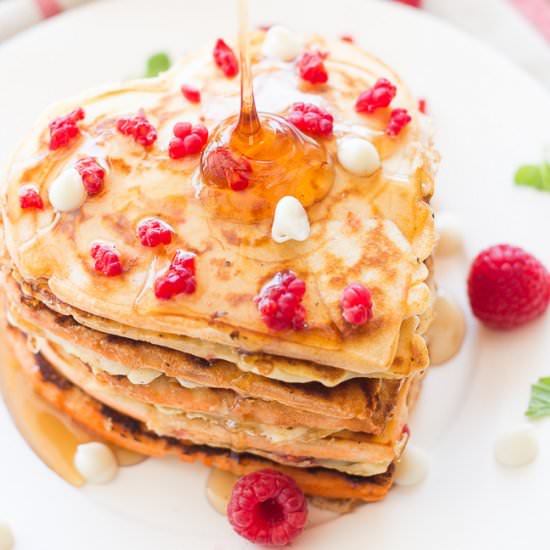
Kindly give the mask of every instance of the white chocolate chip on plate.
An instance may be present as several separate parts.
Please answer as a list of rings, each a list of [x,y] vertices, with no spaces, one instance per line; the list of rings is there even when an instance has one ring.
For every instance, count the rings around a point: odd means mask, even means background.
[[[304,241],[309,237],[310,231],[310,226],[308,216],[306,211],[300,202],[294,196],[285,196],[280,199],[275,209],[274,217],[272,227],[272,237],[275,242],[279,243],[283,243],[290,240]]]
[[[11,550],[14,546],[14,539],[13,534],[9,526],[5,522],[0,522],[0,550]]]
[[[463,231],[458,217],[451,212],[445,212],[445,211],[436,215],[436,226],[439,236],[439,240],[437,244],[436,251],[439,255],[447,256],[461,251],[463,247]]]
[[[89,484],[105,484],[112,480],[115,476],[118,470],[118,464],[115,456],[111,449],[105,444],[98,442],[92,442],[79,445],[74,457],[74,465],[77,470]]]
[[[539,447],[534,428],[528,425],[523,425],[508,430],[500,434],[495,443],[495,457],[498,462],[506,466],[515,467],[524,466],[533,462],[538,454]]]
[[[56,210],[63,212],[71,211],[80,208],[86,199],[87,193],[79,173],[75,168],[71,168],[64,171],[50,184],[49,191],[49,201]]]
[[[421,483],[428,475],[431,465],[431,457],[427,452],[409,443],[400,459],[397,463],[395,473],[395,484],[402,486],[411,486]]]
[[[356,137],[348,137],[339,139],[337,153],[339,162],[349,172],[359,176],[367,176],[371,175],[379,169],[381,165],[379,154],[375,146],[369,141],[365,139]]]
[[[270,28],[267,32],[265,38],[262,48],[262,53],[267,57],[277,59],[284,61],[292,61],[304,48],[303,43],[299,36],[294,32],[283,26],[275,25]]]

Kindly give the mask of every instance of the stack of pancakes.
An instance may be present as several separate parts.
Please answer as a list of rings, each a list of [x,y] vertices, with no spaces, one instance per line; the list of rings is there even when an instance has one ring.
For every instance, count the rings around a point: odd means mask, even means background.
[[[294,64],[269,60],[260,54],[264,33],[256,34],[251,45],[258,110],[283,115],[295,100],[320,104],[335,116],[334,137],[323,142],[335,170],[335,182],[328,195],[308,209],[312,235],[304,242],[275,243],[270,239],[271,218],[251,224],[221,218],[202,203],[198,155],[177,161],[167,157],[167,144],[175,121],[203,122],[210,130],[238,111],[239,79],[226,79],[212,61],[211,49],[188,58],[161,77],[96,90],[52,108],[18,150],[3,181],[2,206],[5,253],[5,288],[10,340],[21,364],[38,393],[99,437],[149,455],[176,454],[186,461],[199,460],[239,475],[268,466],[291,474],[308,495],[376,501],[385,495],[392,482],[393,466],[408,440],[407,418],[429,360],[423,336],[430,322],[433,296],[429,264],[435,238],[429,200],[432,193],[435,156],[425,121],[403,81],[379,61],[351,44],[309,38],[305,47],[330,52],[325,63],[330,76],[328,84],[312,86],[298,79]],[[307,328],[300,331],[271,331],[262,321],[253,300],[267,280],[283,270],[293,270],[306,284]],[[49,186],[56,177],[84,155],[99,158],[108,168],[104,190],[73,212],[56,212],[47,200]],[[366,116],[354,112],[355,98],[382,76],[394,82],[398,91],[392,107],[406,107],[414,120],[396,139],[383,135],[387,112]],[[151,282],[168,264],[177,248],[196,253],[197,292],[164,300],[156,299]],[[337,140],[349,135],[369,138],[377,147],[383,168],[370,177],[350,175],[336,160]],[[369,287],[374,301],[374,318],[362,327],[351,327],[342,318],[339,299],[343,288],[354,281]],[[80,137],[66,148],[48,151],[48,121],[77,107],[86,110]],[[142,110],[157,129],[160,138],[149,150],[115,131],[116,119]],[[94,271],[89,251],[91,241],[114,242],[123,259],[124,274],[108,278]],[[163,219],[175,230],[171,245],[145,249],[135,234],[138,221],[151,216]],[[31,182],[38,187],[46,205],[43,210],[24,210],[19,205],[19,188]],[[190,82],[201,87],[202,101],[196,105],[183,99],[178,87]]]

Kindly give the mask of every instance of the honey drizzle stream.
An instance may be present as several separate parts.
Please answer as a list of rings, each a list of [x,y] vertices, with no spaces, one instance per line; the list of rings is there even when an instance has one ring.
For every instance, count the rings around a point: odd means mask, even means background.
[[[241,103],[239,120],[235,131],[243,138],[248,138],[249,145],[253,144],[254,138],[261,130],[261,124],[258,115],[255,103],[252,80],[248,28],[248,0],[238,0],[239,24],[239,42],[241,73]]]

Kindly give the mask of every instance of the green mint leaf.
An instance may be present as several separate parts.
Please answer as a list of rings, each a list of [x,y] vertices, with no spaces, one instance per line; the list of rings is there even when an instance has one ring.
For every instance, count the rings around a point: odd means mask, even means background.
[[[550,163],[546,162],[543,162],[540,168],[542,179],[542,189],[546,191],[550,191]]]
[[[536,189],[543,189],[543,175],[540,166],[536,165],[523,165],[517,169],[514,179],[516,185],[532,187]]]
[[[165,72],[170,68],[171,64],[170,56],[162,51],[151,56],[147,61],[145,77],[149,78],[158,76],[161,72]]]
[[[536,383],[531,386],[531,394],[528,408],[525,414],[529,417],[534,418],[538,418],[550,415],[550,377],[541,377]]]

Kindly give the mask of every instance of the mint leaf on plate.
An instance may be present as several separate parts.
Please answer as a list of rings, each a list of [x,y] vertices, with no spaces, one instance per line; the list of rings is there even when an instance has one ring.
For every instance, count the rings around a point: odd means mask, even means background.
[[[534,418],[538,418],[550,415],[550,376],[540,378],[536,383],[531,386],[531,395],[528,408],[525,414],[529,417]]]
[[[516,185],[532,187],[536,189],[543,189],[543,176],[541,168],[539,165],[523,165],[517,169],[514,179]]]
[[[150,57],[147,61],[145,77],[150,78],[158,76],[161,72],[165,72],[170,68],[171,64],[171,60],[169,56],[164,52],[158,52]]]

